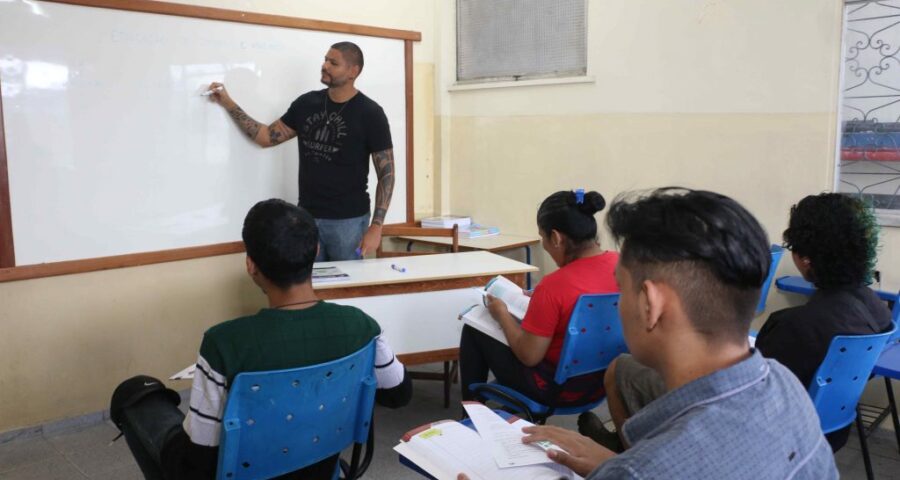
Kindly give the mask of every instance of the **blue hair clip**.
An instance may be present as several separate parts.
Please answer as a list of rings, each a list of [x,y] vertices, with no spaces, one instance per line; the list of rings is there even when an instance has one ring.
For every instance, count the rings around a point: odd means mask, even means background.
[[[584,201],[584,189],[579,188],[574,191],[576,198],[576,203],[581,205]]]

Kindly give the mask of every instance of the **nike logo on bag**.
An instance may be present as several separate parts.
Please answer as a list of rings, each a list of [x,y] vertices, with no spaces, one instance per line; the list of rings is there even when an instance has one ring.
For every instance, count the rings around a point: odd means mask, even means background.
[[[144,382],[144,386],[150,386],[155,385],[158,383],[156,382]]]

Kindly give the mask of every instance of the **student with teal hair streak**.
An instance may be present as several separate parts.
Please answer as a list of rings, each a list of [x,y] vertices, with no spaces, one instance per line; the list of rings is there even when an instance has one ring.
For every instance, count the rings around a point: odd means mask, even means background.
[[[784,246],[792,252],[793,261],[804,278],[816,285],[817,290],[805,305],[785,309],[772,313],[760,331],[755,345],[764,356],[774,359],[787,366],[807,388],[825,356],[832,338],[838,335],[865,335],[883,332],[891,328],[891,316],[886,306],[867,285],[872,280],[878,245],[878,227],[871,207],[858,198],[835,193],[825,193],[806,197],[791,208],[789,227],[783,234]],[[850,427],[825,435],[835,452],[846,443]]]

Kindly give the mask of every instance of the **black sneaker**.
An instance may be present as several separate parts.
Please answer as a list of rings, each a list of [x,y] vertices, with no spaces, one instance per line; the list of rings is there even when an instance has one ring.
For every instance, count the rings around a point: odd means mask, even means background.
[[[624,450],[621,440],[616,432],[612,432],[607,429],[597,415],[591,412],[584,412],[579,415],[577,423],[579,433],[592,439],[592,440],[616,453],[622,453]]]

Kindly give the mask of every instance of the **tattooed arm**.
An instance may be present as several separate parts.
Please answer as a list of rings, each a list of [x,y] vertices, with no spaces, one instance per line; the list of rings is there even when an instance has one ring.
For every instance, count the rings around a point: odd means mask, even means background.
[[[360,245],[361,250],[363,255],[377,249],[381,241],[381,230],[391,199],[394,186],[395,176],[393,149],[388,149],[371,154],[378,178],[375,199],[375,208],[370,226],[364,235]]]
[[[268,147],[277,145],[296,136],[296,132],[286,125],[280,119],[267,126],[253,119],[239,106],[233,101],[221,83],[213,82],[209,87],[211,99],[223,106],[235,122],[240,130],[246,134],[249,138],[262,147]]]
[[[389,149],[378,152],[374,152],[372,156],[377,175],[377,179],[376,199],[374,212],[372,220],[372,224],[382,225],[384,221],[391,199],[395,179],[393,149]]]

